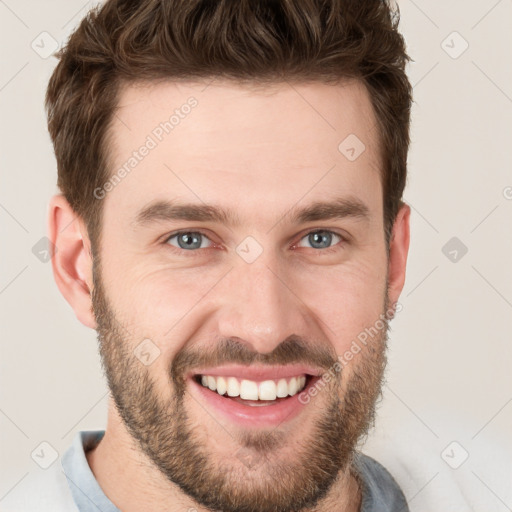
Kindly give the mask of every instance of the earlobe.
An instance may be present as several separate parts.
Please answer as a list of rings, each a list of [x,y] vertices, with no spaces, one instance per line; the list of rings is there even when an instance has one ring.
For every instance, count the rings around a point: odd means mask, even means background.
[[[388,297],[391,304],[395,304],[398,300],[404,285],[406,272],[406,268],[410,239],[410,206],[404,203],[397,215],[393,227],[390,244],[388,270]]]
[[[77,317],[81,323],[96,330],[96,323],[92,309],[91,293],[92,289],[92,260],[88,235],[82,219],[76,215],[63,195],[54,195],[50,201],[48,211],[48,234],[50,241],[54,244],[55,249],[52,259],[52,267],[55,281],[61,293],[73,309]]]

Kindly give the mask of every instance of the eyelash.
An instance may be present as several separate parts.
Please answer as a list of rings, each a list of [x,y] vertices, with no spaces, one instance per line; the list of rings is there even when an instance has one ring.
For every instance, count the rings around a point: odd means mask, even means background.
[[[189,250],[181,249],[177,247],[173,246],[168,243],[171,239],[185,233],[196,233],[205,237],[213,243],[205,232],[198,230],[182,230],[175,232],[166,237],[163,243],[173,251],[181,254],[185,253],[185,257],[196,256],[198,251],[212,249],[215,247],[210,247],[201,249]],[[316,249],[316,251],[320,256],[320,253],[325,254],[329,254],[338,250],[341,243],[347,243],[348,239],[344,236],[336,231],[325,229],[314,229],[304,234],[297,243],[292,245],[295,247],[303,239],[311,234],[321,232],[336,235],[342,240],[331,247],[323,249]]]

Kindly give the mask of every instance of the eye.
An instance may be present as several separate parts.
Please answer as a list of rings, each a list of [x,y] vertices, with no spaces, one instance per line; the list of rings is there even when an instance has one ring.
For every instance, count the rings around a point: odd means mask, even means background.
[[[211,242],[206,235],[200,232],[196,231],[183,231],[173,234],[167,238],[166,243],[167,243],[179,249],[188,250],[202,249],[210,247],[210,245],[205,245],[205,241]]]
[[[303,247],[308,247],[307,245],[303,245],[302,241],[304,240],[311,245],[309,246],[315,249],[336,249],[331,244],[337,245],[341,241],[345,240],[342,236],[332,231],[324,230],[315,230],[317,231],[312,231],[302,238],[298,245],[298,246]]]
[[[170,245],[178,250],[190,252],[200,249],[208,249],[215,245],[202,231],[180,231],[169,236],[164,243]],[[344,237],[332,231],[326,230],[316,230],[310,232],[304,236],[296,246],[299,247],[309,247],[315,249],[321,249],[325,252],[335,251],[339,242],[347,240]],[[303,245],[305,243],[310,245]]]

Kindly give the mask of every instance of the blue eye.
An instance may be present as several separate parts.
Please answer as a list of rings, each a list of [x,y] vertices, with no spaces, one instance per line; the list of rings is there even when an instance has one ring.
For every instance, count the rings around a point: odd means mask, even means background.
[[[203,233],[195,231],[184,231],[171,235],[165,242],[179,249],[188,250],[192,250],[206,248],[210,246],[204,246],[203,241],[210,240]],[[176,245],[170,241],[176,238],[177,245]]]
[[[339,239],[334,245],[340,241],[344,240],[341,236],[331,231],[325,230],[317,230],[309,233],[304,237],[300,240],[307,240],[308,243],[310,243],[312,248],[317,249],[328,249],[332,247],[333,237]],[[304,247],[299,241],[298,246]]]
[[[200,231],[181,231],[170,235],[165,241],[165,244],[171,245],[173,248],[191,253],[199,249],[206,249],[211,248],[214,244],[205,234]],[[308,233],[294,246],[299,247],[309,247],[315,249],[321,250],[322,253],[334,251],[338,249],[336,246],[342,241],[347,241],[344,237],[332,231],[326,230],[316,230]],[[305,240],[308,245],[303,245]]]

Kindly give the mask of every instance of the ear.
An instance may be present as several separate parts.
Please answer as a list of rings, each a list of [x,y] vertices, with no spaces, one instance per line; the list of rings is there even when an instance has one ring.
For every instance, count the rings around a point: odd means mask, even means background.
[[[96,323],[93,312],[91,295],[92,287],[92,258],[89,238],[84,222],[73,210],[63,195],[54,195],[50,201],[48,211],[48,235],[55,248],[52,260],[54,278],[61,293],[73,309],[79,321],[86,326],[96,330]]]
[[[407,259],[410,240],[410,208],[407,204],[403,204],[397,215],[393,226],[390,244],[388,268],[388,297],[391,305],[395,304],[398,300],[403,288],[405,280]]]

